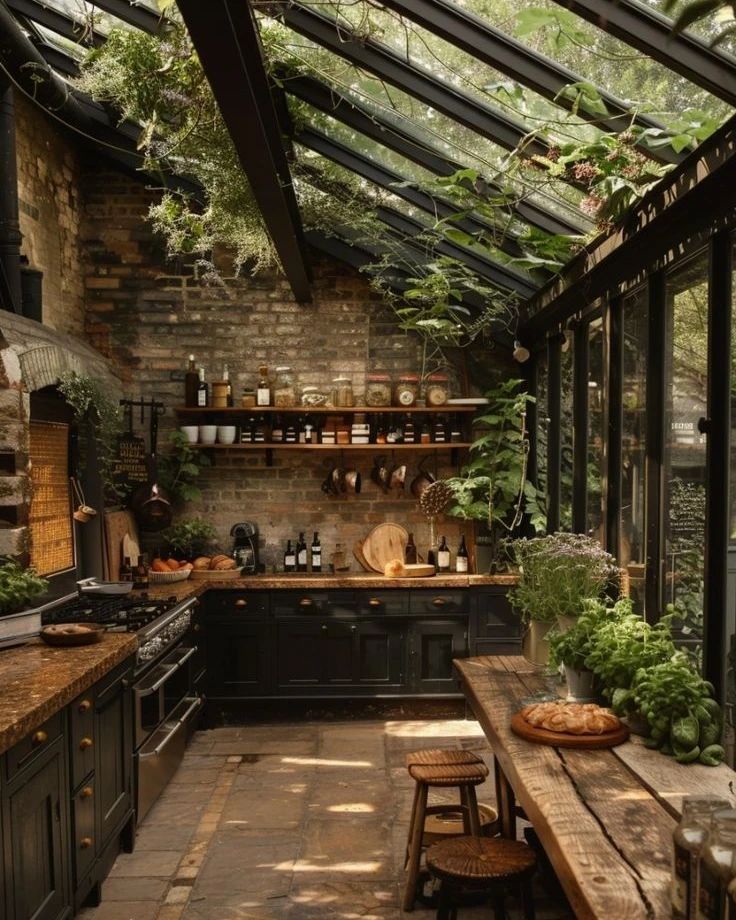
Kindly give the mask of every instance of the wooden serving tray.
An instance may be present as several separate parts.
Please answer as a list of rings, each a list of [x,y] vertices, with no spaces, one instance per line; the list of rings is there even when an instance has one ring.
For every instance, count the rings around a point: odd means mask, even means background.
[[[43,627],[40,632],[41,639],[48,644],[54,646],[69,647],[93,644],[102,640],[105,631],[103,627],[97,624],[89,623],[82,624],[56,624]],[[85,626],[85,632],[67,632],[68,628],[77,626]]]
[[[193,569],[190,576],[191,580],[203,580],[218,581],[235,580],[241,578],[241,572],[239,568],[225,570]]]
[[[408,578],[430,577],[435,575],[436,571],[433,565],[417,563],[405,565],[402,571],[395,577]]]
[[[570,733],[554,732],[534,726],[527,722],[519,712],[512,716],[510,727],[515,734],[531,742],[557,747],[585,749],[603,749],[613,747],[623,743],[629,738],[629,727],[622,723],[616,730],[596,735],[578,735]]]

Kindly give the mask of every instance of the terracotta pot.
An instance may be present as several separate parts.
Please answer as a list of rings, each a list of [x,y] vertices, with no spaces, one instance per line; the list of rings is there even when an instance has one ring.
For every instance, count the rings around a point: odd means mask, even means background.
[[[553,624],[551,623],[531,619],[524,643],[524,657],[533,664],[540,666],[545,666],[549,660],[549,642],[546,637]]]
[[[565,664],[564,667],[565,675],[568,687],[568,693],[567,700],[571,702],[589,702],[594,701],[598,698],[595,689],[595,676],[594,672],[587,669],[575,669]]]

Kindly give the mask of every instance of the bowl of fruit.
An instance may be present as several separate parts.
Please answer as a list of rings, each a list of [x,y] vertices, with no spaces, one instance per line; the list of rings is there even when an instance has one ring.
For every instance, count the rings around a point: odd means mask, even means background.
[[[180,582],[189,578],[193,568],[192,563],[185,561],[178,561],[174,559],[163,560],[159,558],[155,558],[152,562],[149,572],[149,583],[154,584],[162,584]]]

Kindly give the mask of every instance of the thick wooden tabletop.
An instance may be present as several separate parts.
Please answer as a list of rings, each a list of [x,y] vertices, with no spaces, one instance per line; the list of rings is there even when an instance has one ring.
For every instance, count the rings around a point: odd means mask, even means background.
[[[454,661],[465,694],[492,747],[498,763],[540,839],[578,918],[670,918],[669,892],[672,833],[680,817],[682,797],[687,794],[713,792],[735,799],[730,788],[736,773],[724,766],[681,765],[655,751],[648,750],[635,738],[614,749],[601,751],[564,749],[529,743],[510,732],[510,717],[534,696],[548,689],[540,671],[520,657],[480,657]]]

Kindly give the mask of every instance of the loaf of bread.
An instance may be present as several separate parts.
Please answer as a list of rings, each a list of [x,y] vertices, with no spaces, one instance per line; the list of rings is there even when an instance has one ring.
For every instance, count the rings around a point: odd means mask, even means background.
[[[210,557],[202,556],[196,558],[193,562],[193,568],[198,570],[202,570],[209,569],[212,561]]]
[[[213,568],[216,570],[230,570],[235,569],[236,565],[235,561],[231,558],[220,559],[214,563]]]
[[[404,571],[404,563],[399,559],[393,559],[386,564],[384,568],[384,573],[385,577],[400,577]]]
[[[223,554],[217,554],[211,557],[210,564],[210,569],[214,570],[220,568],[219,564],[225,561],[229,558]]]
[[[609,710],[592,703],[572,703],[549,701],[526,706],[521,711],[521,715],[529,724],[549,731],[582,735],[597,735],[616,730],[621,724],[620,720]]]
[[[165,573],[170,571],[170,569],[166,562],[165,562],[159,558],[157,558],[152,561],[151,568],[154,572]]]

